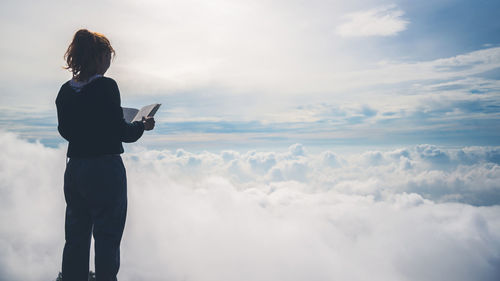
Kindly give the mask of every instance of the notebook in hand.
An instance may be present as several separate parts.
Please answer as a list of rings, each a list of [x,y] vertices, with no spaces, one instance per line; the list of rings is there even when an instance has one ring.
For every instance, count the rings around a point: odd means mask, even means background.
[[[126,122],[131,123],[135,121],[141,121],[143,116],[144,117],[150,117],[154,116],[157,111],[161,105],[162,104],[153,104],[142,107],[141,109],[139,109],[122,107],[123,111],[124,118]]]

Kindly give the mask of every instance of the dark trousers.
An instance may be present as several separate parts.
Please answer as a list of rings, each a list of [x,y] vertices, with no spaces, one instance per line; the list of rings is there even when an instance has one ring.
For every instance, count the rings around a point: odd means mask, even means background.
[[[62,265],[62,276],[64,281],[87,281],[89,272],[89,257],[91,238],[93,233],[95,244],[95,272],[97,281],[116,281],[120,263],[120,253],[119,248],[124,228],[126,218],[127,202],[126,172],[121,157],[117,155],[106,155],[92,158],[71,158],[67,164],[64,176],[64,192],[67,205],[65,223],[65,242]]]

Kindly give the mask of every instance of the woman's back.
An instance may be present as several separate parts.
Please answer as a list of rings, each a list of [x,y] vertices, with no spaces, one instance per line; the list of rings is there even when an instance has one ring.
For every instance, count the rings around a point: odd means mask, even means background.
[[[123,115],[120,103],[120,94],[116,83],[113,79],[101,76],[80,88],[72,87],[70,80],[62,86],[58,94],[56,101],[58,112],[59,124],[58,128],[62,136],[69,141],[68,153],[68,157],[86,157],[109,154],[119,154],[124,152],[122,142],[134,142],[142,136],[144,129],[143,125],[139,122],[128,124],[123,120]]]

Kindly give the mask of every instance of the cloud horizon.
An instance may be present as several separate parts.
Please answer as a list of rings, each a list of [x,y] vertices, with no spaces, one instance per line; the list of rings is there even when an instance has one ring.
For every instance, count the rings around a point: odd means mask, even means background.
[[[442,280],[443,276],[455,280],[496,280],[499,274],[500,234],[500,185],[500,147],[467,147],[445,150],[429,145],[342,155],[330,150],[312,154],[299,143],[282,152],[226,151],[220,153],[156,150],[134,147],[123,156],[128,175],[129,211],[122,249],[122,265],[119,276],[120,280],[190,280],[194,281],[229,280],[386,280]],[[16,134],[1,132],[0,143],[8,151],[0,160],[0,192],[2,224],[0,228],[0,275],[9,280],[39,280],[54,279],[59,271],[63,242],[64,199],[62,193],[65,147],[51,148],[22,140]],[[23,270],[30,263],[30,271]]]

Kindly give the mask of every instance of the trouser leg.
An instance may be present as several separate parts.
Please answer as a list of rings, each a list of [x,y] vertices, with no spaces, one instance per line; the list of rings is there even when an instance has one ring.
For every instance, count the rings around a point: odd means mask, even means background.
[[[95,242],[95,259],[96,277],[97,281],[115,281],[117,280],[116,276],[118,272],[120,264],[120,244],[124,228],[126,216],[126,200],[114,206],[115,210],[110,212],[106,212],[94,219],[95,224],[93,233]]]
[[[69,164],[66,169],[64,180],[64,189],[66,202],[67,204],[65,222],[65,244],[63,254],[62,270],[63,280],[72,281],[87,281],[89,269],[89,255],[91,239],[92,222],[90,214],[85,205],[85,201],[75,185],[72,181],[73,175],[72,167]]]
[[[96,281],[116,281],[120,263],[120,244],[126,220],[127,204],[126,179],[125,170],[120,157],[112,159],[108,164],[109,169],[100,171],[99,176],[100,177],[99,196],[93,200],[92,214],[92,219],[94,224],[93,233],[95,244],[95,259]]]

